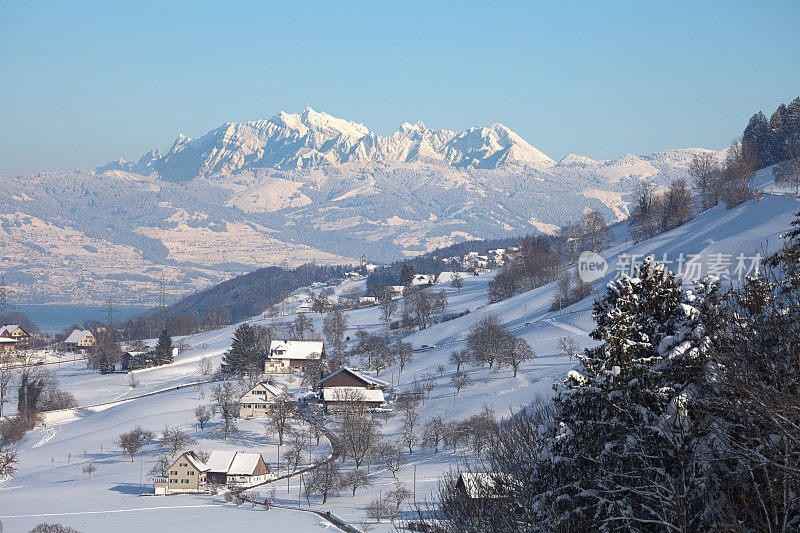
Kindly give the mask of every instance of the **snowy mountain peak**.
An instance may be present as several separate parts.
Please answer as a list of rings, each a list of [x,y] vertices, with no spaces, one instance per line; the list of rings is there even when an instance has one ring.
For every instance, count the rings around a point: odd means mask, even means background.
[[[442,163],[457,168],[494,168],[511,165],[545,168],[555,165],[554,161],[502,124],[494,124],[490,127],[473,127],[460,132],[427,128],[420,120],[414,124],[404,122],[392,137],[383,137],[369,130],[365,125],[343,119],[307,107],[299,113],[280,112],[267,120],[257,120],[241,123],[227,123],[196,138],[179,135],[165,157],[153,149],[136,162],[117,160],[97,168],[98,172],[109,170],[120,170],[146,175],[155,174],[163,178],[182,180],[215,175],[229,175],[251,168],[272,168],[278,170],[300,169],[351,163],[402,163],[422,160]]]
[[[298,114],[293,114],[282,111],[270,119],[274,124],[300,132],[304,135],[310,131],[334,137],[341,135],[358,139],[369,134],[369,129],[362,124],[334,117],[324,112],[319,112],[307,106]]]
[[[563,166],[570,165],[590,165],[595,164],[598,162],[588,157],[571,153],[559,160],[558,164]]]

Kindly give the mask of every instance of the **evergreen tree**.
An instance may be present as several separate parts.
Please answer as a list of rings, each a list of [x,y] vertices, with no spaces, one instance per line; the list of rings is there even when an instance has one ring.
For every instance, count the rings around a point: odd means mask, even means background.
[[[399,280],[402,285],[406,286],[410,285],[414,278],[416,274],[415,270],[413,266],[409,264],[404,264],[401,269],[400,276]]]
[[[681,530],[700,529],[713,518],[702,512],[704,496],[710,477],[698,455],[706,430],[696,421],[701,417],[699,405],[708,358],[709,332],[703,316],[719,297],[716,283],[699,284],[697,293],[684,292],[672,273],[649,258],[636,268],[635,277],[623,276],[609,287],[607,294],[595,303],[594,314],[597,326],[590,336],[602,344],[581,354],[579,368],[570,372],[555,399],[558,420],[544,426],[552,461],[553,478],[560,481],[555,490],[542,494],[542,505],[555,505],[556,528],[600,530],[646,529],[656,524],[676,526]]]
[[[170,364],[173,360],[173,346],[172,339],[166,329],[163,329],[159,337],[158,342],[154,350],[155,359],[158,361],[168,361]]]
[[[252,326],[246,323],[242,323],[235,331],[231,347],[223,356],[223,362],[225,370],[230,373],[241,374],[248,372],[262,371],[265,354],[256,329]]]
[[[769,124],[764,113],[759,111],[751,117],[745,129],[742,137],[742,141],[754,155],[756,162],[756,168],[762,168],[773,163],[770,150],[771,146],[771,138]]]

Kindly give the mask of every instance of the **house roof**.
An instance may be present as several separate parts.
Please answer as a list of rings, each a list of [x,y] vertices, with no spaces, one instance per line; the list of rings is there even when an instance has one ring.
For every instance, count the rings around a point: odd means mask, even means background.
[[[16,324],[7,324],[7,325],[0,327],[0,335],[7,331],[9,334],[13,334],[15,330],[19,329],[20,330],[21,330],[24,336],[28,335],[26,331],[20,326]]]
[[[323,350],[323,341],[310,341],[288,340],[279,341],[273,340],[270,345],[270,357],[285,359],[308,359],[315,354],[318,356],[322,354]],[[275,350],[283,350],[284,354],[275,355]]]
[[[285,394],[285,391],[279,387],[265,381],[262,381],[250,389],[245,395],[249,394],[258,388],[263,388],[275,396],[279,396]]]
[[[472,276],[472,273],[468,272],[458,271],[460,272],[448,271],[440,273],[437,279],[437,283],[444,283],[451,282],[457,273],[462,279]]]
[[[376,402],[385,403],[384,391],[380,389],[366,389],[358,387],[330,387],[322,389],[322,397],[323,401],[353,401]]]
[[[84,339],[87,334],[91,336],[91,332],[87,330],[74,330],[67,338],[64,342],[67,343],[77,343]]]
[[[259,462],[262,458],[260,454],[254,453],[237,452],[227,473],[230,475],[252,475],[254,472]]]
[[[345,372],[350,374],[368,384],[383,387],[388,387],[390,384],[384,381],[364,374],[352,368],[343,366],[332,373],[320,380],[320,384],[324,383],[328,379],[340,373]]]
[[[209,471],[216,473],[225,473],[231,475],[252,475],[261,458],[261,454],[230,451],[217,451],[211,451],[207,465]]]
[[[206,464],[210,472],[221,473],[227,473],[236,454],[236,451],[222,451],[217,450],[212,451]]]
[[[502,485],[512,483],[512,479],[509,475],[501,473],[477,472],[465,472],[460,474],[460,481],[468,497],[473,499],[484,498],[497,498],[502,497],[501,490]]]
[[[7,343],[5,344],[12,343],[17,343],[19,339],[15,339],[10,337],[0,337],[0,343]]]
[[[184,456],[190,464],[196,469],[201,472],[207,471],[208,469],[207,465],[200,460],[194,453],[193,451],[188,451],[181,454],[176,460],[173,464],[173,466],[181,460]]]

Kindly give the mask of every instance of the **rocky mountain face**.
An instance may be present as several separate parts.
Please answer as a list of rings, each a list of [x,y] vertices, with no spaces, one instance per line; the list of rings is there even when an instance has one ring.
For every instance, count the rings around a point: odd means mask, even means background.
[[[466,240],[555,231],[566,221],[576,219],[587,209],[597,209],[610,221],[626,218],[630,194],[637,180],[645,177],[660,186],[687,175],[688,163],[701,149],[678,149],[600,162],[572,153],[557,163],[504,126],[477,127],[458,132],[430,129],[419,123],[405,123],[390,137],[379,136],[364,126],[307,108],[298,114],[280,113],[267,120],[227,124],[193,139],[180,135],[166,155],[152,149],[137,161],[116,160],[89,172],[83,171],[0,177],[0,230],[4,274],[18,289],[20,301],[103,302],[111,293],[121,302],[154,303],[160,274],[165,273],[170,294],[178,296],[256,268],[275,264],[292,266],[313,260],[324,265],[355,262],[362,256],[382,263]]]

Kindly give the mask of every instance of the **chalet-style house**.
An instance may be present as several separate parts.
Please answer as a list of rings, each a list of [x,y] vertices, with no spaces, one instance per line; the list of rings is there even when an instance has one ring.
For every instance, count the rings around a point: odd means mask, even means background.
[[[74,330],[63,343],[65,349],[71,351],[83,353],[87,350],[95,346],[96,340],[93,334],[88,330]]]
[[[10,324],[0,327],[0,336],[5,337],[7,333],[9,337],[17,341],[16,346],[17,349],[27,349],[31,347],[31,335],[20,326],[15,324]]]
[[[239,414],[240,418],[259,418],[266,417],[274,407],[276,398],[285,394],[283,390],[276,386],[266,382],[261,382],[256,385],[241,397],[239,401]]]
[[[325,357],[323,341],[311,341],[283,340],[281,341],[272,341],[270,347],[269,353],[265,363],[265,373],[290,373],[304,370],[306,363],[310,360],[317,360]]]
[[[207,482],[222,485],[237,485],[247,487],[263,483],[276,477],[271,473],[268,465],[260,454],[230,451],[212,451],[206,464],[207,468]]]
[[[174,493],[192,493],[201,492],[206,490],[207,475],[208,468],[196,455],[193,451],[188,451],[181,454],[169,468],[165,476],[159,476],[154,479],[155,495],[162,495]]]
[[[344,366],[322,378],[319,383],[320,388],[347,387],[351,387],[362,388],[368,390],[379,389],[384,392],[389,386],[388,382],[369,376],[351,368]]]
[[[192,451],[188,451],[181,454],[169,468],[164,476],[159,476],[154,479],[155,495],[164,495],[178,493],[193,493],[204,492],[208,490],[208,484],[252,486],[268,481],[276,477],[270,473],[269,467],[260,454],[229,451],[212,451],[206,464]]]
[[[11,334],[7,331],[3,331],[0,335],[0,353],[4,353],[14,351],[18,342],[18,340],[11,337]]]
[[[320,396],[326,410],[340,408],[346,404],[358,403],[369,408],[375,408],[383,406],[386,402],[384,392],[390,385],[386,382],[367,375],[349,367],[342,367],[320,380],[319,385],[321,389]]]

